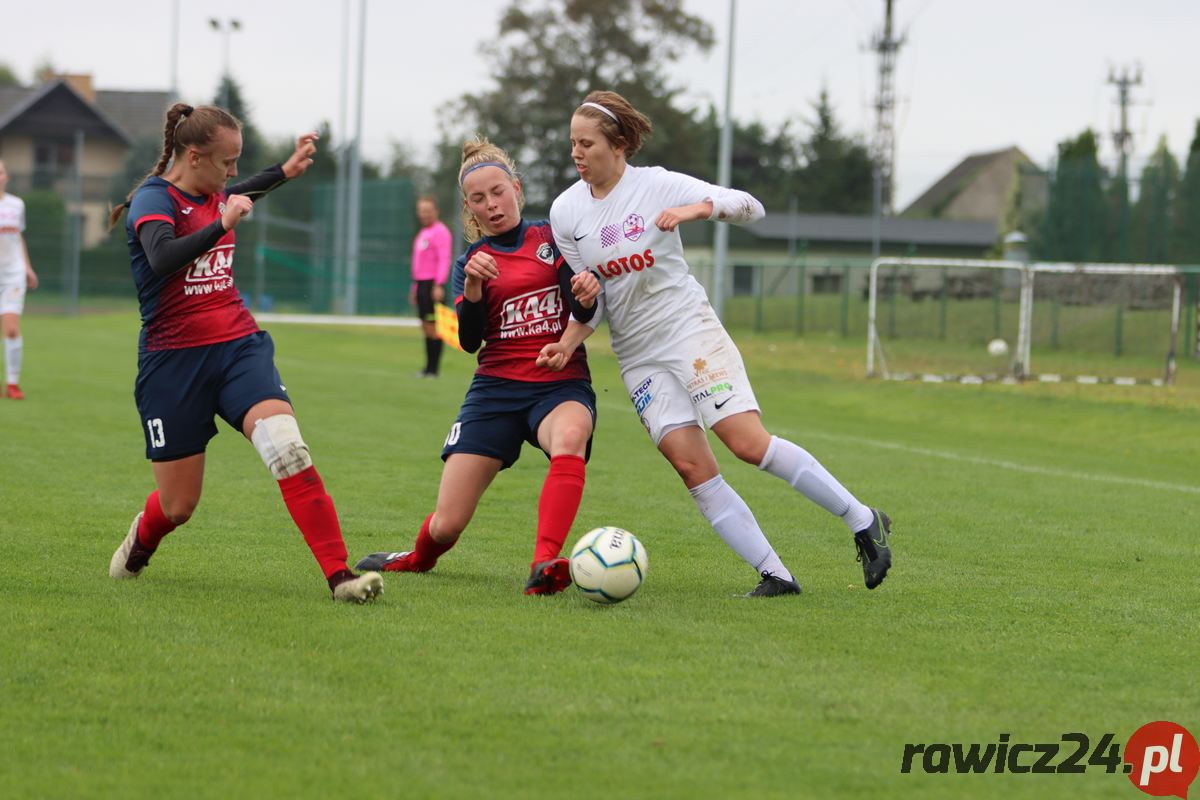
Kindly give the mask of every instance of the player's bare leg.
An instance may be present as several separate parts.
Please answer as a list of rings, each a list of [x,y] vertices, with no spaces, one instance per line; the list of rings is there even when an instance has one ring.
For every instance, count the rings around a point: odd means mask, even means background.
[[[420,529],[413,549],[409,551],[371,553],[356,564],[357,569],[371,569],[392,572],[426,572],[433,568],[440,557],[454,546],[471,519],[484,493],[500,470],[502,462],[498,459],[472,453],[453,453],[445,460],[434,513],[426,517]]]
[[[110,576],[116,578],[133,578],[139,576],[164,537],[177,527],[187,522],[197,506],[201,495],[205,462],[205,455],[201,453],[180,459],[151,463],[156,488],[147,498],[143,511],[136,515],[125,538],[118,547],[110,561]]]

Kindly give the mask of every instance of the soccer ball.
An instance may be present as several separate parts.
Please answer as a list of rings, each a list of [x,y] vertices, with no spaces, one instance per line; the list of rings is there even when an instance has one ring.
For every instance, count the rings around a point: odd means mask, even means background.
[[[633,595],[641,585],[647,570],[646,549],[632,533],[617,527],[602,527],[590,531],[581,537],[572,550],[570,560],[570,572],[573,582],[592,601],[604,604],[617,603]]]
[[[988,354],[994,357],[1001,357],[1007,355],[1009,351],[1008,343],[1003,339],[997,338],[990,341],[987,346],[987,350]]]

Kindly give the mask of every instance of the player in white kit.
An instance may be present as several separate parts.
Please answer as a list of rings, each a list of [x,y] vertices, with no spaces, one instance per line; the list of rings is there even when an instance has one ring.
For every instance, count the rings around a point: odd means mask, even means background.
[[[766,431],[741,357],[684,260],[678,226],[685,222],[706,219],[745,224],[764,217],[763,205],[750,195],[656,167],[636,167],[626,163],[653,129],[649,120],[615,92],[594,91],[574,113],[571,122],[571,154],[581,179],[556,198],[549,216],[557,245],[573,271],[594,276],[577,282],[576,294],[590,303],[592,293],[600,295],[600,309],[589,324],[572,322],[558,343],[544,348],[537,362],[553,367],[562,364],[607,314],[613,346],[630,399],[655,444],[680,475],[703,514],[726,543],[762,576],[751,596],[798,594],[801,588],[767,540],[750,509],[722,477],[703,428],[709,426],[734,455],[782,479],[845,522],[853,534],[867,589],[880,585],[891,565],[888,516],[861,503],[803,448]]]
[[[7,193],[8,175],[4,162],[0,160],[0,326],[3,334],[6,371],[6,396],[12,399],[24,399],[19,383],[23,352],[23,341],[20,330],[20,317],[23,311],[26,291],[38,288],[38,278],[32,267],[23,235],[25,227],[25,206],[21,199]]]

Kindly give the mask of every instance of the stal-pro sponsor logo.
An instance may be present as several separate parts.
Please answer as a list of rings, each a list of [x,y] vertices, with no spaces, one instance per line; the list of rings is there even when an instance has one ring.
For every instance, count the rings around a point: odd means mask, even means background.
[[[562,306],[558,285],[554,285],[523,294],[506,301],[501,310],[501,338],[509,338],[546,333],[554,333],[561,330],[560,318]]]
[[[732,384],[728,382],[714,384],[698,392],[692,394],[691,399],[694,405],[695,404],[719,394],[732,391]]]
[[[232,265],[234,250],[234,244],[217,246],[199,257],[188,267],[184,277],[184,293],[189,295],[209,294],[231,288],[233,284],[232,275]]]
[[[641,253],[635,253],[630,256],[622,256],[597,265],[596,270],[603,276],[610,278],[616,278],[632,272],[640,272],[653,266],[655,262],[651,249],[648,248]]]

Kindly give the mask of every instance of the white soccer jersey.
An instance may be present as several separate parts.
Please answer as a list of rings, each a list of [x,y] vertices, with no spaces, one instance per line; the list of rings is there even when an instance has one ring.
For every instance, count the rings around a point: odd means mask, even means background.
[[[654,224],[662,210],[712,200],[714,209],[712,218],[739,223],[751,222],[764,216],[763,206],[747,193],[719,187],[689,176],[656,167],[627,166],[619,182],[603,200],[593,199],[588,184],[580,180],[555,199],[550,212],[551,226],[560,251],[575,273],[592,270],[601,276],[605,309],[614,349],[623,371],[671,354],[681,342],[701,328],[703,321],[716,322],[704,289],[695,279],[685,261],[679,231],[663,232]]]
[[[7,193],[0,198],[0,284],[24,283],[26,272],[25,254],[22,245],[22,234],[25,229],[25,206],[20,198]]]

